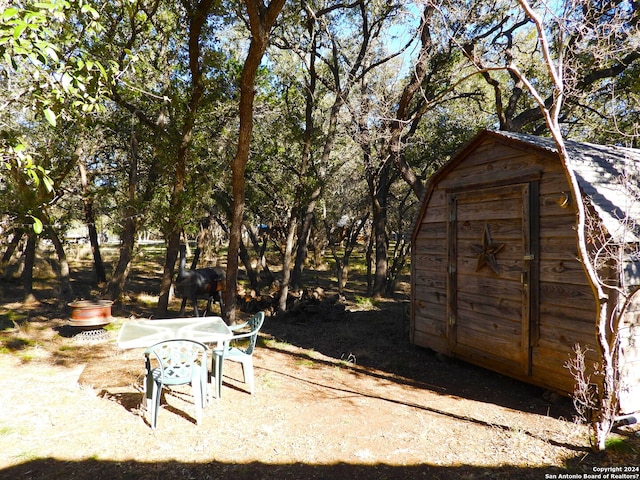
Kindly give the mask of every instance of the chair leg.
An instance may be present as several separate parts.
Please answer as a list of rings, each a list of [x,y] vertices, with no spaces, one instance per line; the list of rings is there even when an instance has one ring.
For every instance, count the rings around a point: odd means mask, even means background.
[[[161,385],[154,381],[152,389],[152,402],[151,400],[152,407],[152,411],[150,412],[151,420],[151,425],[154,430],[157,425],[157,419],[160,406],[161,395],[162,389],[162,385]]]
[[[203,407],[207,405],[209,401],[209,393],[208,370],[208,366],[206,360],[205,360],[201,367],[200,383],[201,393],[201,398]]]
[[[247,384],[249,388],[250,393],[253,394],[254,392],[254,372],[252,360],[252,357],[248,356],[242,363],[243,375],[245,384]]]
[[[146,369],[146,373],[144,386],[145,406],[146,411],[149,416],[152,428],[155,428],[160,394],[158,391],[158,385],[153,377],[153,373],[148,362],[147,361]]]
[[[213,354],[213,367],[214,377],[211,381],[215,382],[214,388],[214,392],[216,399],[221,399],[222,377],[222,368],[223,360],[221,356]]]
[[[194,400],[195,410],[195,416],[196,422],[199,426],[202,418],[203,402],[203,398],[202,385],[201,378],[193,378],[191,383]]]
[[[144,406],[148,412],[152,408],[153,392],[155,381],[152,376],[151,372],[148,371],[145,377],[144,390],[145,401]]]

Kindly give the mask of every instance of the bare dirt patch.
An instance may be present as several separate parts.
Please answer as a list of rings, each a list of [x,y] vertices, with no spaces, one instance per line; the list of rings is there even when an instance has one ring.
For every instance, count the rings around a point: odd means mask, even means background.
[[[256,394],[247,394],[239,365],[226,365],[222,398],[208,404],[200,425],[195,425],[190,388],[166,390],[156,430],[151,430],[141,407],[142,351],[116,349],[117,328],[131,317],[151,317],[152,308],[134,300],[114,307],[115,321],[106,341],[83,343],[64,335],[69,313],[51,301],[29,306],[21,305],[14,282],[0,282],[0,317],[2,321],[0,365],[0,478],[14,479],[101,478],[153,479],[158,478],[311,479],[524,478],[541,479],[550,473],[593,472],[594,466],[633,466],[640,448],[633,428],[617,431],[620,448],[600,455],[590,454],[586,427],[573,423],[570,400],[548,403],[537,388],[458,361],[443,359],[428,350],[416,348],[407,342],[406,296],[365,308],[358,304],[353,293],[329,316],[323,308],[281,318],[267,317],[255,356]],[[26,314],[14,327],[12,318]],[[142,290],[153,292],[150,282]]]

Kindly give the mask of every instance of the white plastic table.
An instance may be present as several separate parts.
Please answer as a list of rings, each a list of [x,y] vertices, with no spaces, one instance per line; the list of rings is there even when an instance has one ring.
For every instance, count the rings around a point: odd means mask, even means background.
[[[165,340],[180,339],[186,339],[195,340],[207,344],[217,343],[218,348],[222,348],[222,343],[233,336],[232,332],[220,316],[181,318],[153,320],[148,319],[128,321],[123,324],[118,334],[117,343],[118,347],[122,349],[145,348]]]

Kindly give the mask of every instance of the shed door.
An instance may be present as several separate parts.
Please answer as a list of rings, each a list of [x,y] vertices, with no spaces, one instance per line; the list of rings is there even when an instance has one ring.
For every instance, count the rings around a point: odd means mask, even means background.
[[[530,375],[530,347],[532,328],[530,324],[532,268],[536,248],[532,243],[531,218],[531,200],[532,190],[537,196],[537,182],[449,193],[449,232],[448,317],[447,336],[450,349],[458,356],[507,374]]]

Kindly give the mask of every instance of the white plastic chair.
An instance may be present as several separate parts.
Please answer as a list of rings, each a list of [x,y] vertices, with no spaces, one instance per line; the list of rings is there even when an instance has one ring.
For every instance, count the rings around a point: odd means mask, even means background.
[[[160,342],[146,349],[144,353],[145,357],[145,392],[146,406],[151,418],[150,422],[153,429],[156,427],[162,389],[163,385],[174,385],[191,384],[194,398],[196,423],[200,423],[202,411],[207,399],[207,353],[209,349],[206,345],[196,341],[184,339],[177,339]]]
[[[259,312],[242,325],[250,328],[250,332],[237,334],[232,338],[225,341],[221,350],[213,350],[212,361],[213,380],[215,383],[215,392],[216,398],[221,398],[222,376],[223,362],[227,360],[238,362],[242,364],[244,382],[248,385],[250,393],[254,394],[254,376],[252,356],[257,342],[258,334],[263,324],[265,317],[264,312]],[[242,348],[230,346],[232,342],[236,342],[239,340],[248,340],[248,345]]]

